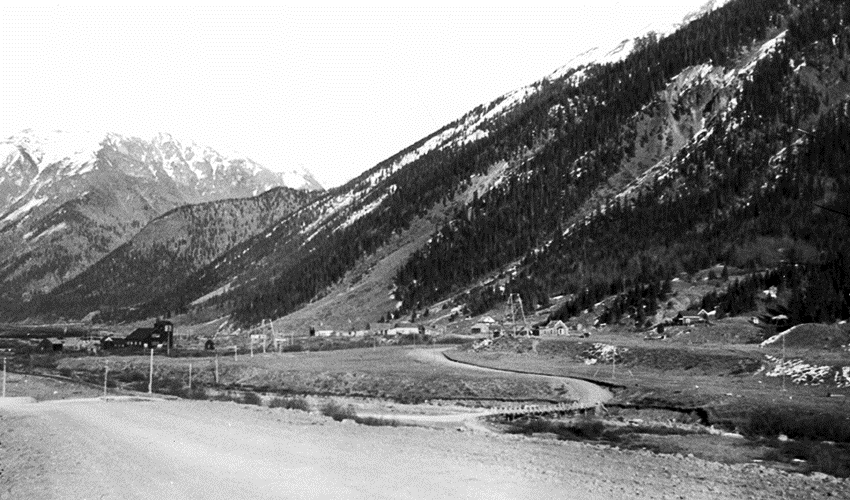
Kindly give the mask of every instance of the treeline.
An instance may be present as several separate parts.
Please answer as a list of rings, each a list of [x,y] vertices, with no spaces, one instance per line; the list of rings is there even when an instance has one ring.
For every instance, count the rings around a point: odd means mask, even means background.
[[[534,295],[575,294],[563,316],[617,291],[621,280],[637,281],[633,288],[643,290],[680,272],[692,272],[723,261],[753,268],[774,264],[758,253],[759,238],[791,238],[822,248],[835,244],[846,231],[833,220],[827,222],[812,204],[818,199],[840,211],[849,201],[845,171],[847,144],[847,103],[830,102],[825,90],[808,85],[795,70],[790,61],[803,61],[836,74],[847,84],[846,66],[831,70],[837,56],[846,58],[848,9],[827,1],[805,4],[790,18],[784,6],[768,2],[736,2],[673,36],[648,46],[622,63],[598,69],[593,81],[598,95],[610,97],[589,112],[594,124],[591,130],[565,123],[568,139],[554,141],[528,165],[528,171],[478,198],[473,205],[435,235],[431,244],[416,254],[397,275],[399,297],[406,308],[415,309],[455,292],[486,273],[522,258],[517,278],[539,283]],[[740,47],[785,27],[789,27],[784,41],[754,69],[737,98],[740,103],[731,114],[710,124],[710,133],[697,146],[681,151],[673,161],[679,170],[630,199],[623,199],[607,207],[587,224],[577,223],[567,235],[561,226],[600,183],[604,182],[623,156],[623,146],[614,132],[640,104],[632,97],[651,94],[654,82],[662,82],[709,51],[716,50],[717,33],[736,42],[719,44],[736,53]],[[646,68],[660,68],[648,78],[624,78]],[[818,40],[801,27],[820,23]],[[635,84],[627,99],[610,93]],[[729,60],[713,52],[714,62]],[[680,54],[694,54],[693,60]]]
[[[561,225],[618,167],[626,152],[620,132],[635,113],[665,86],[665,82],[688,66],[709,61],[725,62],[753,39],[763,39],[785,11],[785,2],[758,1],[732,3],[694,22],[672,35],[656,43],[648,43],[622,62],[594,68],[579,86],[564,86],[557,101],[565,109],[557,138],[527,164],[527,170],[476,200],[470,208],[436,234],[432,243],[413,257],[397,276],[399,296],[404,308],[415,308],[447,295],[487,272],[510,263],[560,233]],[[544,286],[551,285],[550,291],[561,291],[565,285],[550,279],[543,279]],[[584,261],[593,262],[595,256],[581,256]],[[583,112],[573,114],[576,107]]]
[[[61,285],[46,296],[36,297],[22,313],[22,317],[32,314],[55,314],[72,317],[83,315],[90,311],[101,310],[100,321],[123,321],[183,312],[191,296],[181,290],[185,279],[229,249],[314,200],[318,194],[286,188],[276,188],[256,197],[216,201],[179,207],[155,219],[131,241],[121,246],[76,277]]]
[[[789,327],[800,323],[831,322],[850,318],[850,263],[844,250],[832,255],[822,254],[817,262],[801,263],[789,261],[764,273],[755,273],[735,281],[722,293],[712,292],[703,297],[701,305],[706,310],[716,310],[719,317],[754,312],[758,307],[757,297],[761,296],[768,311],[773,310],[780,311],[787,318],[779,322],[782,326]],[[764,293],[775,290],[776,298]]]

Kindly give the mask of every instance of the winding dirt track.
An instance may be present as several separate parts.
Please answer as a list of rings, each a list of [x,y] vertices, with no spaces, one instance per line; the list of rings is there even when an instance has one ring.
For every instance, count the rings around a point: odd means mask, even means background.
[[[454,368],[503,374],[508,374],[514,377],[544,380],[555,380],[568,387],[569,396],[581,407],[590,408],[610,400],[613,396],[608,390],[590,382],[573,378],[547,375],[519,374],[515,372],[457,362],[445,357],[442,353],[450,348],[443,348],[434,349],[415,349],[408,352],[409,357],[421,362]],[[441,415],[411,415],[395,413],[391,414],[371,413],[361,415],[380,418],[389,418],[406,423],[457,423],[466,422],[468,427],[480,430],[487,429],[470,421],[474,419],[492,414],[490,411],[483,410]]]
[[[428,349],[410,350],[409,355],[415,359],[426,362],[458,368],[504,374],[509,374],[514,377],[547,380],[556,380],[568,385],[570,397],[578,403],[591,407],[608,401],[614,396],[611,392],[600,386],[587,381],[568,377],[532,374],[523,374],[515,372],[457,362],[446,357],[443,352],[451,348],[440,348],[438,349]]]

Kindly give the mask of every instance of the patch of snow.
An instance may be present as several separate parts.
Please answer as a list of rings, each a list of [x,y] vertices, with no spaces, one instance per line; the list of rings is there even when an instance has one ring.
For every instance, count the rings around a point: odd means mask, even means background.
[[[79,166],[74,172],[74,175],[82,175],[90,172],[94,170],[95,161],[88,161]]]
[[[735,76],[740,77],[749,75],[758,63],[760,61],[774,52],[780,43],[784,42],[787,31],[786,29],[773,38],[763,43],[751,58],[747,64],[738,70],[733,69],[727,74],[727,78],[730,79],[734,78]]]
[[[31,242],[36,242],[44,237],[49,235],[63,230],[67,228],[67,224],[64,222],[63,222],[51,227],[44,231],[38,234]],[[31,232],[23,237],[28,240],[32,233]]]
[[[13,222],[17,220],[33,209],[45,203],[48,199],[46,196],[41,198],[33,198],[28,201],[21,206],[5,216],[2,220],[4,222]]]
[[[74,164],[78,165],[88,162],[94,162],[96,153],[100,148],[104,135],[87,131],[77,132],[33,130],[29,129],[9,137],[8,142],[16,147],[20,147],[26,151],[36,164],[40,173],[49,166],[57,163]]]
[[[232,286],[232,282],[229,282],[221,287],[197,299],[190,304],[195,305],[199,305],[217,296],[219,296],[230,291]]]
[[[790,378],[793,383],[801,385],[820,385],[826,382],[830,378],[829,374],[835,370],[830,366],[811,365],[800,359],[787,359],[783,361],[782,359],[774,356],[767,355],[766,357],[773,366],[764,375],[768,377],[780,377],[785,376]]]
[[[352,224],[356,221],[374,210],[385,200],[389,193],[384,193],[376,200],[364,206],[349,216],[347,220],[338,226],[335,230],[340,230],[344,229]]]
[[[601,65],[615,63],[623,60],[631,54],[635,46],[635,40],[643,37],[652,32],[656,34],[659,39],[669,35],[688,23],[728,3],[731,0],[710,0],[699,9],[686,15],[683,19],[673,21],[660,19],[643,26],[632,35],[612,46],[606,47],[597,46],[583,51],[575,56],[564,65],[556,70],[547,77],[548,81],[561,78],[578,69],[570,79],[576,84],[583,80],[585,75],[584,68],[590,65],[597,64]]]

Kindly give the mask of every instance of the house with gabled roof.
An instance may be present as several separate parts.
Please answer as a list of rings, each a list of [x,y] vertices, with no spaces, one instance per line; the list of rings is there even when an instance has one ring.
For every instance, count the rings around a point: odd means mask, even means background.
[[[154,324],[154,328],[138,328],[129,334],[125,339],[125,346],[130,347],[136,347],[146,349],[152,349],[173,348],[173,325],[170,321],[158,320]]]

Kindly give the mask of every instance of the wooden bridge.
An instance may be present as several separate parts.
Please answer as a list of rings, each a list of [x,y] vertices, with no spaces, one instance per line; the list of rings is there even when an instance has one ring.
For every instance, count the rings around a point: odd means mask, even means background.
[[[585,409],[596,408],[599,403],[590,404],[575,402],[570,403],[562,402],[563,403],[541,405],[529,404],[518,406],[514,405],[504,406],[488,409],[482,412],[482,416],[503,416],[511,418],[515,418],[523,416],[540,416],[561,413],[566,413]]]

